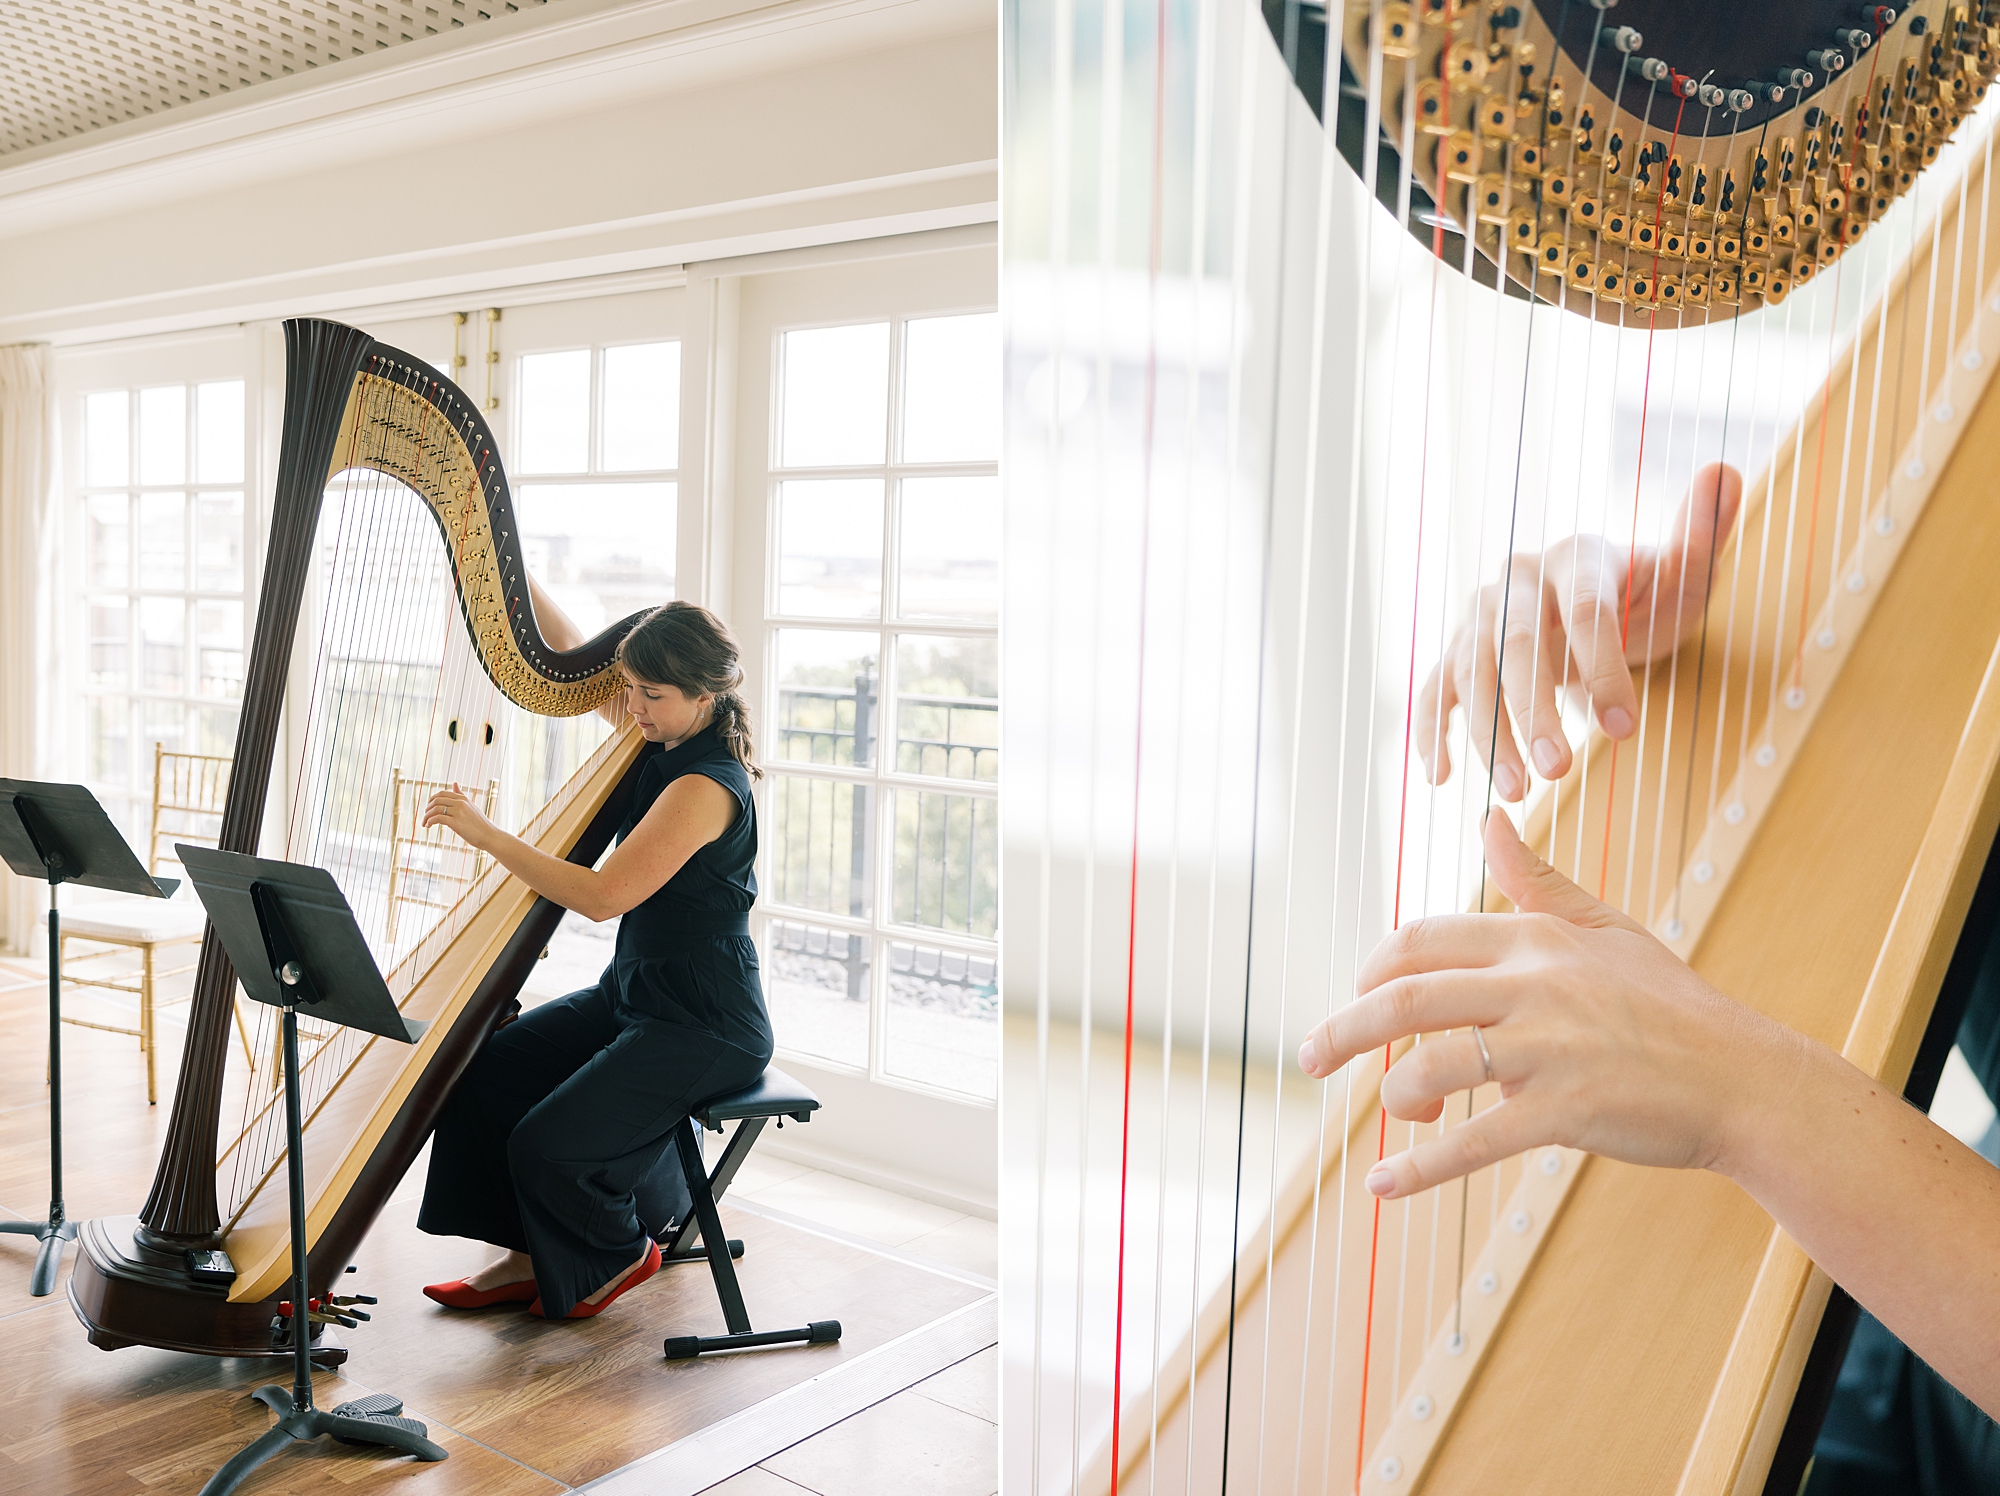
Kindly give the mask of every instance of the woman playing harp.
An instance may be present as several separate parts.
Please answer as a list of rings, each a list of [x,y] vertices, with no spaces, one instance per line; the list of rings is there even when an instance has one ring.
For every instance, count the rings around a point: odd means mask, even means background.
[[[772,1055],[772,1037],[746,918],[755,898],[754,752],[736,644],[716,616],[694,604],[673,601],[645,615],[617,650],[628,689],[600,710],[613,721],[633,720],[647,741],[631,806],[613,851],[598,870],[557,859],[498,829],[456,787],[433,796],[423,821],[448,827],[550,901],[597,921],[621,916],[615,957],[596,985],[537,1008],[490,1038],[447,1104],[437,1129],[419,1226],[428,1233],[476,1238],[505,1249],[505,1255],[466,1278],[426,1287],[428,1297],[456,1309],[533,1301],[529,1312],[553,1318],[587,1318],[659,1270],[661,1253],[643,1213],[646,1196],[685,1198],[673,1150],[674,1133],[700,1101],[754,1083]],[[530,582],[543,633],[559,648],[573,647],[582,635],[542,589]]]
[[[1409,921],[1376,948],[1357,974],[1356,997],[1308,1035],[1298,1062],[1317,1078],[1408,1036],[1434,1035],[1390,1066],[1379,1093],[1387,1113],[1405,1121],[1438,1122],[1449,1094],[1496,1082],[1503,1099],[1466,1122],[1375,1163],[1365,1184],[1379,1198],[1400,1199],[1540,1145],[1559,1144],[1638,1164],[1712,1170],[1738,1183],[1868,1312],[1842,1375],[1807,1492],[2000,1490],[2000,1270],[1991,1265],[2000,1235],[2000,1158],[1975,1152],[1838,1054],[1715,990],[1634,919],[1593,897],[1525,846],[1506,813],[1488,816],[1483,840],[1492,878],[1519,913],[1448,915]],[[1718,465],[1700,472],[1663,553],[1626,552],[1590,535],[1509,562],[1502,580],[1484,588],[1420,697],[1416,732],[1434,783],[1450,775],[1440,722],[1463,705],[1499,798],[1522,799],[1525,758],[1552,780],[1571,771],[1554,682],[1575,680],[1607,735],[1630,738],[1637,708],[1629,668],[1671,655],[1698,625],[1707,598],[1708,559],[1733,524],[1743,486],[1735,470]],[[1982,968],[1959,1037],[1989,1093],[2000,1083],[2000,985]],[[1680,614],[1620,645],[1619,616],[1647,608],[1649,592],[1682,599]],[[1986,944],[1990,969],[1996,932],[1967,931]]]

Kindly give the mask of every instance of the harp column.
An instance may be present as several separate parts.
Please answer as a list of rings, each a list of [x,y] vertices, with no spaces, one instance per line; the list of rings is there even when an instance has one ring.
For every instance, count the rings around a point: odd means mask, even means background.
[[[253,854],[258,850],[284,688],[326,480],[353,383],[373,340],[360,331],[328,322],[300,320],[285,323],[288,372],[276,494],[234,752],[232,779],[219,834],[221,850]],[[175,1254],[215,1243],[221,1225],[215,1190],[216,1147],[224,1057],[230,1034],[234,971],[211,926],[205,933],[194,985],[188,1032],[162,1159],[134,1237],[138,1247]]]

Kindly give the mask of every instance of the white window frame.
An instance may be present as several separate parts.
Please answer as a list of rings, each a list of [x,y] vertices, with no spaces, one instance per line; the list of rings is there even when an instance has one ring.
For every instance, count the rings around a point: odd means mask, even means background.
[[[857,1065],[787,1047],[779,1032],[779,1054],[785,1060],[961,1107],[991,1111],[997,1107],[998,1056],[992,1097],[978,1096],[891,1071],[886,1065],[891,941],[994,961],[997,979],[999,932],[987,939],[894,920],[894,791],[945,793],[998,801],[999,782],[896,773],[897,640],[903,635],[998,638],[998,624],[898,617],[900,481],[910,477],[997,476],[999,462],[908,463],[898,448],[903,397],[903,350],[909,321],[995,310],[997,288],[966,295],[961,276],[925,274],[924,256],[907,256],[874,264],[793,273],[808,285],[818,281],[828,292],[824,315],[782,315],[744,330],[745,377],[756,377],[755,362],[762,362],[766,404],[760,431],[745,431],[742,447],[758,452],[757,470],[744,473],[742,503],[758,505],[762,544],[758,557],[758,641],[742,640],[757,663],[756,712],[763,741],[776,742],[778,630],[790,628],[857,633],[879,638],[877,699],[881,713],[872,768],[861,770],[766,757],[759,809],[766,829],[760,854],[760,894],[753,928],[768,968],[773,919],[859,935],[872,940],[866,1065]],[[784,333],[884,321],[890,323],[888,445],[881,463],[782,468],[778,446]],[[880,616],[866,619],[785,614],[779,611],[780,486],[784,481],[855,477],[884,479],[883,588]],[[779,773],[870,787],[873,823],[871,916],[863,917],[783,904],[776,898],[773,865],[776,841],[771,776]]]
[[[60,612],[63,658],[75,685],[63,705],[63,763],[98,796],[143,854],[152,798],[150,754],[135,713],[126,751],[128,783],[123,788],[96,780],[88,771],[95,754],[88,735],[87,701],[94,696],[120,696],[134,707],[145,701],[172,702],[181,707],[240,709],[240,699],[199,697],[199,644],[193,609],[201,601],[241,602],[243,623],[240,643],[246,668],[254,630],[267,522],[261,432],[260,372],[254,335],[232,328],[225,333],[65,350],[57,356],[57,376],[63,452],[62,577],[67,594]],[[201,492],[239,489],[243,492],[243,584],[240,592],[195,587],[195,498]],[[198,385],[235,381],[243,383],[243,475],[240,483],[197,482],[195,432]],[[143,484],[138,481],[138,408],[140,391],[172,386],[187,390],[187,472],[179,484]],[[185,493],[187,570],[180,588],[145,587],[137,576],[137,497],[147,492]],[[184,691],[171,696],[143,689],[136,609],[141,596],[178,597],[187,611],[187,676]],[[125,588],[97,588],[87,575],[86,510],[89,497],[109,493],[132,495],[134,572]],[[84,411],[89,395],[113,392],[129,394],[131,482],[120,485],[88,484]],[[88,682],[90,598],[125,596],[134,610],[128,627],[129,683],[125,691],[97,691]],[[198,740],[183,739],[180,751],[204,751]],[[233,739],[221,752],[233,754]]]

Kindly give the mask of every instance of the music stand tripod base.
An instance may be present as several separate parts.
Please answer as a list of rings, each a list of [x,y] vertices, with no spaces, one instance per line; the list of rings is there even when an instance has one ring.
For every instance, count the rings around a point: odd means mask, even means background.
[[[357,1300],[315,1299],[311,1292],[305,1225],[306,1211],[297,1031],[298,1008],[307,1004],[319,1020],[411,1044],[422,1029],[401,1017],[343,896],[328,874],[318,869],[203,848],[176,846],[249,998],[281,1009],[292,1274],[290,1333],[294,1370],[294,1386],[265,1385],[251,1395],[278,1415],[276,1423],[222,1466],[202,1488],[201,1496],[226,1496],[260,1466],[293,1445],[325,1435],[347,1443],[388,1448],[431,1462],[445,1460],[449,1453],[428,1439],[425,1424],[403,1416],[401,1400],[381,1393],[326,1410],[314,1407],[310,1364],[312,1325]]]
[[[0,1234],[23,1234],[38,1237],[40,1243],[30,1280],[30,1292],[33,1297],[48,1296],[54,1289],[64,1244],[74,1239],[78,1228],[74,1220],[44,1222],[26,1221],[0,1222]]]
[[[30,1281],[31,1296],[48,1296],[54,1289],[64,1245],[75,1238],[78,1224],[66,1218],[62,1187],[62,1058],[60,1034],[60,916],[57,893],[62,884],[71,883],[154,898],[168,898],[180,883],[175,879],[154,879],[144,869],[94,796],[83,786],[0,778],[0,857],[16,874],[48,883],[50,1177],[52,1199],[46,1221],[0,1221],[0,1234],[34,1235],[40,1243]]]

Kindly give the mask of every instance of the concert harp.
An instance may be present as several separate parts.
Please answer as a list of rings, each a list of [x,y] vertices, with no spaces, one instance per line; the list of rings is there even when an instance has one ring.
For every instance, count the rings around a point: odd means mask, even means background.
[[[1483,875],[1475,827],[1497,796],[1480,754],[1510,723],[1461,715],[1431,744],[1415,741],[1418,691],[1476,589],[1568,533],[1596,533],[1644,567],[1714,515],[1679,502],[1696,467],[1725,460],[1744,474],[1742,514],[1694,588],[1684,634],[1659,590],[1624,620],[1642,709],[1638,733],[1614,745],[1568,702],[1573,768],[1529,790],[1523,835],[1566,874],[1643,922],[1713,983],[1926,1100],[1956,1020],[1948,975],[1969,908],[1990,923],[1998,884],[1980,884],[2000,819],[2000,518],[1989,492],[2000,443],[2000,247],[1992,165],[2000,7],[1523,2],[1204,3],[1020,16],[1010,259],[1010,753],[1047,803],[1009,803],[1008,1130],[1008,1467],[1036,1492],[1758,1492],[1795,1492],[1841,1344],[1814,1342],[1831,1286],[1751,1201],[1715,1175],[1637,1168],[1548,1147],[1409,1200],[1378,1205],[1360,1183],[1373,1162],[1495,1103],[1493,1086],[1454,1099],[1435,1126],[1384,1117],[1378,1053],[1322,1085],[1297,1073],[1297,1042],[1351,992],[1359,960],[1402,921],[1502,903]],[[1535,606],[1489,625],[1512,659],[1572,687]],[[1449,749],[1455,776],[1427,784],[1423,748]]]
[[[613,653],[636,613],[568,653],[551,649],[537,628],[526,581],[523,538],[494,437],[475,402],[431,366],[347,326],[303,319],[286,322],[287,384],[274,501],[220,846],[328,867],[360,920],[402,1012],[429,1025],[416,1046],[393,1045],[303,1019],[308,1233],[313,1287],[330,1288],[427,1137],[449,1089],[508,1008],[563,913],[498,868],[448,848],[414,873],[432,892],[464,889],[392,924],[385,896],[390,860],[399,854],[390,798],[392,766],[419,780],[505,784],[499,819],[550,854],[593,863],[616,831],[642,739],[586,715],[621,689]],[[107,1349],[137,1343],[224,1356],[271,1357],[274,1304],[289,1284],[282,1103],[266,1077],[233,1071],[228,1044],[235,976],[211,927],[201,949],[180,1076],[156,1181],[139,1217],[86,1221],[69,1295],[93,1342]],[[194,1279],[188,1254],[221,1247],[235,1266],[233,1282]],[[326,1364],[346,1355],[329,1332],[315,1354]]]

